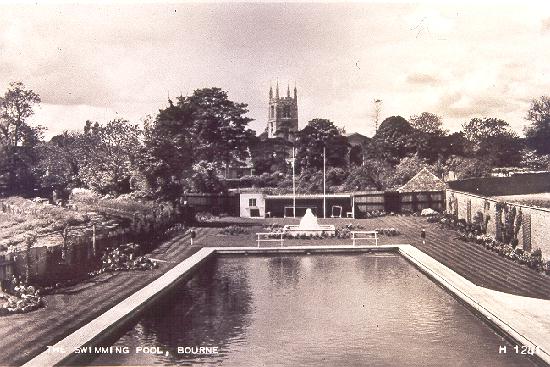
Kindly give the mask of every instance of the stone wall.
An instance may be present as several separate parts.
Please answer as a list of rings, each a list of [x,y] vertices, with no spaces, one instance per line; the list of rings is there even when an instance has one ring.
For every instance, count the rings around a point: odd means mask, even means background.
[[[513,203],[507,203],[510,207],[513,206],[518,213],[521,209],[522,217],[522,221],[519,233],[517,237],[519,242],[517,245],[526,250],[533,250],[540,248],[545,259],[550,259],[550,209],[539,208]],[[498,200],[463,192],[447,189],[446,191],[447,213],[453,214],[457,214],[459,218],[471,223],[477,211],[489,216],[489,220],[487,224],[487,233],[495,237],[497,233],[496,214],[496,207]]]
[[[0,258],[0,281],[9,280],[15,275],[24,279],[28,268],[30,277],[34,283],[43,284],[52,284],[59,281],[78,278],[95,269],[99,266],[101,254],[106,247],[113,247],[130,242],[140,242],[145,250],[153,246],[156,239],[164,233],[168,228],[181,219],[181,209],[165,204],[161,204],[149,213],[135,213],[131,220],[118,223],[96,223],[95,228],[95,241],[93,224],[70,227],[65,231],[38,236],[34,245],[26,251],[16,247]]]

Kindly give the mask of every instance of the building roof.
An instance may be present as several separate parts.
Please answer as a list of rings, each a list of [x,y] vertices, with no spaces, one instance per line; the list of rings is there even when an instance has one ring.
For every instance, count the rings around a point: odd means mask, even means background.
[[[353,145],[358,145],[366,143],[370,141],[372,139],[368,137],[363,135],[356,132],[348,135],[347,136],[348,142]]]
[[[295,199],[321,199],[324,197],[323,194],[297,194]],[[267,195],[266,198],[273,199],[292,199],[294,196],[291,194],[284,194],[282,195]],[[349,194],[326,194],[325,198],[349,198],[352,196]]]
[[[401,192],[422,191],[441,191],[446,189],[446,184],[426,168],[425,167],[421,170],[412,178],[406,183],[397,190]]]

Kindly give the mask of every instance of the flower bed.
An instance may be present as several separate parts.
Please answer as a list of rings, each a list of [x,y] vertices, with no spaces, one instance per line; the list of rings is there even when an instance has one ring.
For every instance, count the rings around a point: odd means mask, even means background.
[[[248,234],[249,230],[241,226],[235,225],[230,225],[230,226],[223,228],[219,231],[219,234],[224,235],[231,235],[231,236],[235,235]]]
[[[134,242],[114,248],[106,248],[101,260],[101,268],[89,274],[92,275],[96,275],[105,272],[136,270],[150,270],[158,267],[158,264],[144,256],[138,256],[140,250],[140,246]]]
[[[400,231],[395,228],[376,228],[378,229],[374,229],[378,232],[378,234],[389,236],[397,236],[401,234]]]
[[[0,294],[0,316],[19,313],[26,313],[37,309],[44,306],[43,298],[41,296],[41,291],[39,287],[18,285],[14,287],[12,294]]]
[[[509,244],[499,241],[489,235],[482,233],[481,225],[477,224],[468,224],[464,219],[457,219],[449,215],[441,215],[433,218],[428,218],[428,222],[434,223],[438,223],[446,228],[457,232],[457,238],[466,242],[473,242],[501,256],[526,266],[534,270],[550,275],[550,261],[544,262],[540,248],[530,252],[517,247],[517,240],[513,241]]]
[[[366,212],[365,214],[365,218],[374,218],[386,216],[388,214],[383,210],[372,210],[374,211]]]

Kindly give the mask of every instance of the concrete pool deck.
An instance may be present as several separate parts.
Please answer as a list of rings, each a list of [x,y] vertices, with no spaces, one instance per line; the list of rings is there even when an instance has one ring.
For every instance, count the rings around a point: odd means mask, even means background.
[[[517,296],[484,288],[476,285],[411,245],[355,246],[337,245],[333,246],[244,247],[204,247],[149,284],[90,322],[52,346],[51,350],[44,352],[27,362],[24,366],[49,366],[59,364],[71,364],[75,357],[74,350],[85,345],[94,345],[115,334],[120,327],[136,316],[149,305],[168,291],[183,279],[190,276],[198,266],[215,254],[273,254],[296,253],[339,253],[362,252],[397,252],[417,266],[420,270],[461,300],[490,323],[508,335],[520,348],[524,346],[536,351],[535,355],[550,366],[550,301],[527,297]]]

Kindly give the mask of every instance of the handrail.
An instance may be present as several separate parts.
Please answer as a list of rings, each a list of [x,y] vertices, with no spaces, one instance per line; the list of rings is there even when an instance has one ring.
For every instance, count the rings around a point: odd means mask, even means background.
[[[282,232],[279,233],[275,232],[259,232],[261,233],[256,233],[257,237],[257,247],[260,247],[260,243],[263,241],[264,242],[280,242],[280,246],[282,247],[283,246],[284,238],[283,239],[284,233]],[[268,237],[274,235],[280,235],[280,238],[276,238]],[[266,236],[266,238],[261,238],[262,236]]]
[[[351,231],[352,240],[353,246],[355,246],[356,240],[375,240],[375,245],[378,246],[378,231]],[[357,234],[364,234],[369,235],[366,237],[356,237]]]

